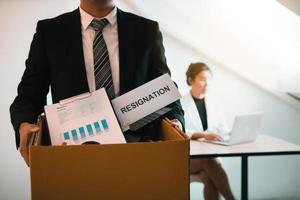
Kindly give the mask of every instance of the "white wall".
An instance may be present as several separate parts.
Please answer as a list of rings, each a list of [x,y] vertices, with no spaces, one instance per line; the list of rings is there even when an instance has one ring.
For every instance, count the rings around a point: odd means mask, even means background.
[[[293,105],[300,110],[300,105],[296,100],[284,93],[287,92],[297,92],[300,88],[300,58],[298,55],[300,51],[300,17],[276,1],[272,0],[266,0],[262,1],[258,0],[245,1],[235,0],[226,1],[220,0],[190,0],[184,4],[178,0],[169,0],[149,1],[129,0],[128,3],[134,10],[148,17],[159,21],[163,30],[169,34],[172,35],[210,58],[223,64],[223,66],[233,71],[243,77],[257,84]]]
[[[0,90],[1,94],[0,117],[1,126],[0,143],[0,156],[1,160],[0,171],[0,200],[21,200],[30,199],[30,188],[29,169],[21,158],[15,146],[14,132],[10,123],[9,108],[16,94],[16,89],[25,67],[24,63],[27,57],[31,41],[32,40],[36,25],[38,19],[55,16],[64,12],[73,10],[77,7],[79,1],[69,0],[60,1],[26,0],[0,0],[0,20],[1,24],[0,39]]]
[[[17,199],[30,199],[30,189],[29,170],[21,158],[15,148],[14,134],[9,119],[9,114],[8,109],[16,94],[16,88],[24,69],[24,62],[27,56],[30,44],[35,28],[38,19],[55,16],[61,13],[73,10],[78,6],[78,1],[72,0],[65,1],[54,0],[50,1],[34,0],[0,0],[0,19],[1,23],[0,42],[0,65],[1,69],[0,80],[0,89],[2,97],[0,108],[1,133],[0,138],[0,156],[1,160],[0,173],[0,199],[6,200]],[[220,103],[224,105],[224,109],[228,118],[228,122],[231,123],[234,115],[241,112],[250,112],[256,110],[261,110],[265,111],[265,117],[262,126],[262,131],[300,144],[300,116],[299,112],[275,97],[246,81],[229,71],[226,71],[223,65],[206,58],[204,53],[194,51],[186,47],[180,42],[165,35],[165,41],[166,53],[169,65],[173,73],[173,77],[179,85],[181,93],[187,92],[184,74],[189,63],[193,61],[206,61],[212,68],[215,75],[215,82],[213,88],[215,92],[220,98]],[[300,192],[298,188],[300,184],[300,176],[296,174],[300,165],[300,160],[299,156],[292,156],[286,157],[280,156],[278,157],[263,157],[250,159],[249,164],[249,177],[250,197],[262,198],[295,196],[300,198]],[[228,158],[224,160],[224,166],[230,178],[231,185],[236,196],[240,197],[240,162],[238,158]],[[117,1],[122,8],[126,8],[126,1]],[[192,187],[193,190],[197,190],[197,187]],[[236,99],[237,93],[240,99]]]

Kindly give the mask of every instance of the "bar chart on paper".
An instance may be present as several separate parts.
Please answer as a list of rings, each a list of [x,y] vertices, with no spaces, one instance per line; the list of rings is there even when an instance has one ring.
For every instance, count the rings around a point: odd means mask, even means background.
[[[107,134],[109,129],[109,125],[107,119],[100,119],[102,120],[92,122],[79,127],[75,129],[70,130],[66,130],[66,131],[62,133],[63,140],[67,141],[71,141],[75,143],[81,142],[87,140],[91,140],[94,136],[102,134]]]
[[[96,143],[101,144],[126,143],[122,130],[120,128],[119,124],[104,88],[103,88],[91,93],[86,93],[63,100],[55,104],[45,106],[45,111],[52,145],[60,145],[63,143],[67,143],[67,145],[71,145],[92,144]]]

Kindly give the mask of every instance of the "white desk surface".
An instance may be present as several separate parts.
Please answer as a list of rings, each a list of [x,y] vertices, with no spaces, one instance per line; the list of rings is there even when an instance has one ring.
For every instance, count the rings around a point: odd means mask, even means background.
[[[275,137],[268,135],[259,135],[255,141],[246,143],[227,146],[209,143],[197,140],[190,140],[190,157],[212,156],[227,156],[254,155],[287,154],[300,154],[300,146]]]

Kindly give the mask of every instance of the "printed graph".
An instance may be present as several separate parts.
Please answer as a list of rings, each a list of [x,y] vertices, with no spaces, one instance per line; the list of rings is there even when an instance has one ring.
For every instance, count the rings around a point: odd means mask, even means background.
[[[90,137],[92,137],[96,135],[104,134],[108,129],[109,131],[109,125],[106,119],[101,119],[101,120],[90,123],[87,124],[79,127],[78,128],[66,131],[62,134],[64,140],[67,141],[72,141],[76,143],[80,141],[80,140],[84,140]]]

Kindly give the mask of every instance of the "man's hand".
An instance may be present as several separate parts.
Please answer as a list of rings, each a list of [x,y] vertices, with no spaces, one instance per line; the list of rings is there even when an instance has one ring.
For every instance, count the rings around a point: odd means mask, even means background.
[[[29,152],[28,145],[30,137],[33,132],[35,132],[39,131],[39,127],[37,125],[28,123],[26,122],[22,122],[19,128],[20,140],[20,145],[19,150],[27,165],[29,166]]]
[[[183,129],[182,125],[180,121],[176,119],[172,119],[171,122],[172,122],[172,126],[175,127],[176,127],[182,131]]]

